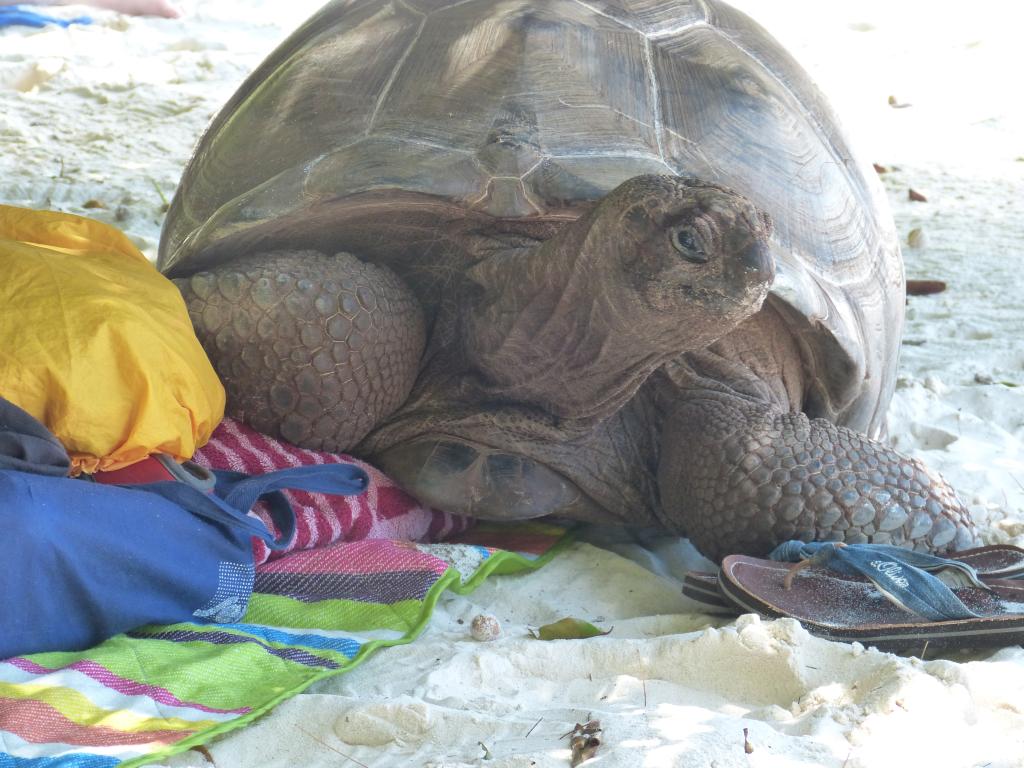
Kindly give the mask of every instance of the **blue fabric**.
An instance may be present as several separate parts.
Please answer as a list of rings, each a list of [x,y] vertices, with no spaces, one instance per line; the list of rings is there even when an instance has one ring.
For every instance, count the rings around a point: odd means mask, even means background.
[[[71,465],[68,454],[56,437],[40,422],[18,406],[4,398],[0,398],[0,469],[20,470],[58,477],[68,477]]]
[[[845,544],[834,542],[814,542],[788,541],[780,545],[768,555],[771,560],[786,562],[807,561],[844,574],[867,577],[886,598],[907,611],[932,621],[978,618],[978,614],[966,607],[947,585],[960,586],[973,586],[989,590],[971,566],[958,561],[888,545],[876,544]]]
[[[0,7],[0,28],[17,25],[41,28],[48,24],[52,24],[66,28],[73,24],[92,24],[92,19],[87,16],[83,16],[67,19],[47,15],[19,6]]]
[[[255,575],[252,544],[254,535],[273,547],[287,546],[294,532],[294,514],[279,489],[288,488],[346,494],[360,493],[369,485],[365,472],[351,465],[338,464],[288,469],[253,477],[220,472],[216,491],[209,495],[179,481],[120,487],[10,470],[0,470],[0,527],[6,538],[0,576],[0,659],[32,652],[85,649],[119,633],[144,624],[189,621],[235,622],[242,618],[252,592]],[[247,512],[259,497],[267,499],[282,535],[278,539]]]
[[[8,754],[0,754],[0,768],[113,768],[125,762],[121,759],[99,755],[88,754],[74,755],[67,754],[49,757],[22,758],[13,757]]]

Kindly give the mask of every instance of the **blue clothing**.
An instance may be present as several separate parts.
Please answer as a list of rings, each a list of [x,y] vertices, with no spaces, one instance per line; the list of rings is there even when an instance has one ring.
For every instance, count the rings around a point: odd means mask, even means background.
[[[41,28],[49,24],[57,25],[66,28],[73,24],[92,24],[92,17],[84,16],[67,19],[46,15],[22,6],[10,6],[8,7],[0,7],[0,28],[17,25]]]

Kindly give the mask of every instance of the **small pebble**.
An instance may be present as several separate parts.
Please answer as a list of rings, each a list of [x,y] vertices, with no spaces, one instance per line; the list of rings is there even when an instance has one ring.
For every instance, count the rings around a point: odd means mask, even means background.
[[[907,242],[910,248],[921,248],[925,246],[926,240],[923,229],[919,228],[914,228],[908,233]]]
[[[470,629],[471,636],[476,640],[482,642],[487,642],[495,640],[501,636],[502,632],[500,623],[496,617],[489,615],[481,614],[473,618]]]

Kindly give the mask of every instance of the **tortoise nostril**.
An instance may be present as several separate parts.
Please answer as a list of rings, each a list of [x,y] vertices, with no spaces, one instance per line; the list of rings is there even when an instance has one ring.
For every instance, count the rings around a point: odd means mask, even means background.
[[[741,273],[756,280],[773,279],[775,272],[774,262],[771,251],[765,244],[758,242],[752,244],[738,254],[736,261]]]

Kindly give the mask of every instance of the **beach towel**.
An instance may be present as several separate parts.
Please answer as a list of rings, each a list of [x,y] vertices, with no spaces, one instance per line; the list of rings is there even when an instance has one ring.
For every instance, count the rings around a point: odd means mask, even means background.
[[[209,441],[193,458],[193,462],[209,469],[229,470],[257,475],[276,470],[305,465],[350,463],[365,472],[370,480],[366,493],[356,496],[337,496],[288,490],[283,492],[295,512],[296,530],[291,544],[282,550],[272,550],[259,540],[254,540],[255,562],[260,563],[299,550],[325,546],[342,540],[393,539],[408,541],[440,541],[467,530],[473,523],[471,519],[436,510],[422,504],[374,467],[351,456],[304,449],[253,430],[240,421],[227,417],[214,431]],[[268,507],[261,503],[253,511],[272,532],[280,534]]]
[[[39,654],[0,661],[0,766],[23,768],[105,768],[145,764],[208,741],[245,724],[319,680],[353,668],[378,649],[410,642],[425,629],[435,602],[447,590],[467,594],[489,575],[535,569],[549,560],[566,540],[565,530],[538,521],[506,526],[481,523],[457,542],[435,545],[386,540],[349,541],[296,553],[258,566],[254,593],[245,616],[239,623],[217,625],[188,623],[142,627],[85,652]]]

